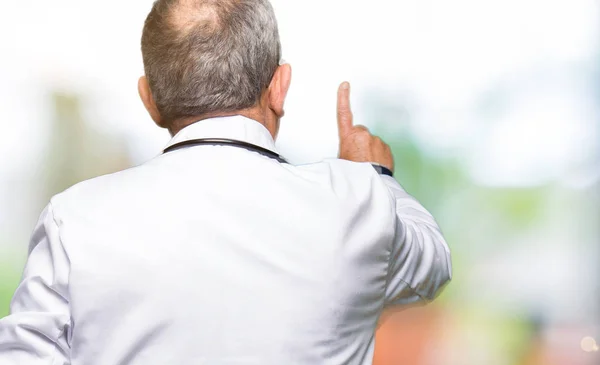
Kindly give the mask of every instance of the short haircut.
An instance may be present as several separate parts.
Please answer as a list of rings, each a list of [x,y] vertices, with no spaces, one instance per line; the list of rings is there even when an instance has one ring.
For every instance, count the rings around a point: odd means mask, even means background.
[[[142,38],[142,51],[146,76],[163,122],[168,126],[181,119],[217,113],[233,112],[253,107],[258,103],[263,92],[269,85],[280,61],[281,48],[277,23],[272,6],[268,0],[156,0],[146,20]]]

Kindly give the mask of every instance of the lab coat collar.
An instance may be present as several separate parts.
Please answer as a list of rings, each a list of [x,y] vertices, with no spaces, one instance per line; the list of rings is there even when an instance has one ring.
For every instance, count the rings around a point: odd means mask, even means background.
[[[264,148],[277,153],[275,143],[272,136],[265,126],[258,122],[240,115],[235,116],[211,118],[199,121],[188,126],[183,129],[176,135],[171,140],[164,149],[166,149],[179,143],[195,139],[215,138],[224,139],[230,139],[249,143]]]

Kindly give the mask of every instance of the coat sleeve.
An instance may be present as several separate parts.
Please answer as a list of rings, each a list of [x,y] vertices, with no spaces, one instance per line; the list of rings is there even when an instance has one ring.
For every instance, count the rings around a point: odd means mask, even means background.
[[[63,365],[70,364],[70,350],[68,341],[71,325],[68,292],[68,281],[70,269],[69,260],[63,247],[59,235],[59,228],[54,217],[51,203],[43,212],[34,231],[30,244],[28,258],[21,283],[15,293],[11,305],[11,315],[0,320],[0,365]]]
[[[441,290],[451,279],[452,271],[450,251],[439,227],[430,213],[414,198],[408,194],[404,190],[396,180],[388,176],[383,176],[384,182],[387,186],[394,200],[395,228],[395,235],[391,251],[386,292],[386,306],[404,305],[432,301]]]

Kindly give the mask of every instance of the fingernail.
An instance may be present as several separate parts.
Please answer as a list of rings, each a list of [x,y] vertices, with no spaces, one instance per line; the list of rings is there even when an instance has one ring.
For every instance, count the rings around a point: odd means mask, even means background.
[[[344,82],[341,87],[344,90],[346,90],[350,88],[350,84],[348,82]]]

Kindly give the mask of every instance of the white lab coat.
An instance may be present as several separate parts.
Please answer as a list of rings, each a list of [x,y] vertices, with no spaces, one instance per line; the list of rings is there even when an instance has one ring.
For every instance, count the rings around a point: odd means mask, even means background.
[[[415,199],[408,195],[393,178],[378,175],[370,165],[333,159],[300,167],[284,164],[254,152],[228,146],[197,146],[161,155],[138,167],[78,184],[51,199],[34,231],[24,274],[11,305],[11,315],[0,321],[0,365],[109,365],[234,364],[311,365],[372,364],[375,327],[384,307],[431,300],[451,276],[450,252],[434,219]],[[168,145],[196,138],[226,138],[244,141],[275,151],[274,141],[267,130],[258,122],[240,116],[204,120],[182,130]]]

